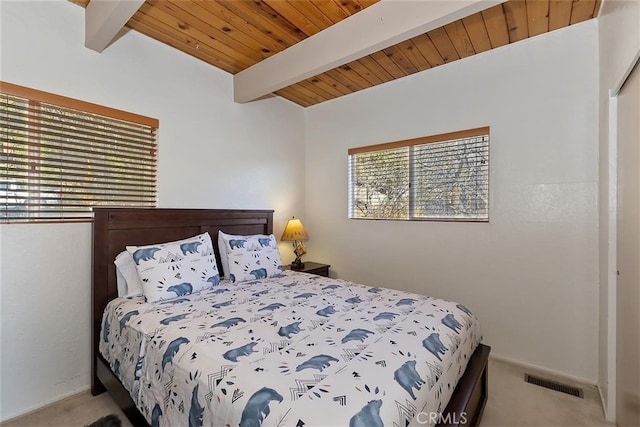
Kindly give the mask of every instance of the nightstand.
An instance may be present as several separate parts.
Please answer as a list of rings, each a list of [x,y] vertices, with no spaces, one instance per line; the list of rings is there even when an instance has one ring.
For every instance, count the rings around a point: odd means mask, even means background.
[[[300,270],[292,270],[295,271],[302,272],[327,277],[329,276],[329,269],[330,265],[308,261],[304,262],[305,267]],[[284,269],[291,270],[291,265],[286,265]]]

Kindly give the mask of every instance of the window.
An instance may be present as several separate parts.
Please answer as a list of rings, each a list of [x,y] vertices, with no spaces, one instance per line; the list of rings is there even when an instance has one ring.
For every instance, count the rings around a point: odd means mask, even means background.
[[[157,144],[156,140],[157,120],[7,83],[0,81],[0,222],[86,221],[92,217],[91,208],[95,206],[125,206],[154,207],[156,203]]]
[[[352,149],[348,150],[349,158],[349,218],[362,219],[435,220],[489,221],[489,127]]]

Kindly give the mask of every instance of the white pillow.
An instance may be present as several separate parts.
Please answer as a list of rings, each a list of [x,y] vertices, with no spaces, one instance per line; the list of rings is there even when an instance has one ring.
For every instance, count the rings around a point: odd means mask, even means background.
[[[260,238],[269,238],[269,235],[260,234],[252,235],[233,235],[218,231],[218,246],[220,254],[221,262],[222,274],[225,279],[229,279],[230,270],[229,269],[228,252],[229,240],[240,240],[249,238],[253,237]]]
[[[274,234],[267,236],[260,235],[246,236],[244,238],[230,239],[226,242],[226,247],[229,265],[229,278],[232,283],[237,283],[252,280],[263,279],[281,274],[284,270],[279,252],[277,248],[277,244]]]
[[[142,285],[137,270],[136,265],[131,254],[127,251],[123,251],[115,258],[114,263],[116,267],[116,274],[118,293],[118,297],[125,297],[138,295],[142,295],[143,293]]]
[[[127,250],[131,255],[136,265],[137,271],[142,284],[143,292],[147,302],[152,302],[169,299],[193,293],[219,284],[220,278],[214,255],[211,239],[207,232],[188,239],[177,241],[137,247],[128,246]]]

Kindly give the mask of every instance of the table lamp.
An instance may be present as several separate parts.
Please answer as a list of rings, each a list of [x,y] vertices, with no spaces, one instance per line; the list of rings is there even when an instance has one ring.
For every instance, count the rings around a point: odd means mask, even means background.
[[[301,260],[302,254],[303,256],[306,252],[302,241],[308,241],[308,236],[300,219],[293,217],[288,220],[282,235],[281,241],[292,241],[293,243],[294,253],[296,256],[295,260],[291,263],[291,270],[299,270],[304,268],[304,264]]]

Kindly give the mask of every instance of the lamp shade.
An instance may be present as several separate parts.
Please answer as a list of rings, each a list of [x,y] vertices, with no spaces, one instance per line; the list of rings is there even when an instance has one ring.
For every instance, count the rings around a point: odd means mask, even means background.
[[[281,238],[282,241],[308,241],[308,236],[300,219],[293,218],[289,219],[286,225]]]

